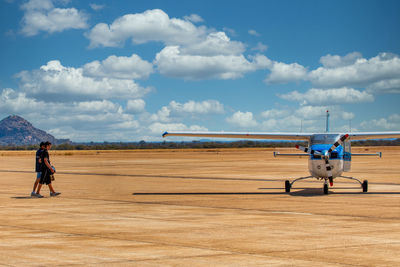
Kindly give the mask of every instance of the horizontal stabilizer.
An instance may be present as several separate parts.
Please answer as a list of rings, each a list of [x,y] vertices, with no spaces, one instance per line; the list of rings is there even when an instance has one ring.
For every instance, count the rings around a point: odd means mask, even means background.
[[[356,153],[352,153],[351,156],[379,156],[381,159],[382,155],[382,152],[378,152],[376,153],[364,154]]]
[[[279,152],[274,152],[274,157],[286,156],[299,157],[309,157],[310,155],[311,154],[301,153],[296,154],[294,153],[286,154],[282,154]]]

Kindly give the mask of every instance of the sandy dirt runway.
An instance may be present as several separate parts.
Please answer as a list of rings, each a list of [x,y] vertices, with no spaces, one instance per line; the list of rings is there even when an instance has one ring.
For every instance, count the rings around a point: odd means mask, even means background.
[[[369,181],[369,193],[362,193],[358,184],[338,179],[328,195],[322,195],[322,182],[313,180],[296,183],[290,194],[284,193],[284,180],[308,175],[306,158],[273,158],[272,149],[147,150],[123,151],[50,151],[50,157],[58,172],[54,186],[62,195],[51,199],[47,188],[42,189],[43,199],[30,198],[34,177],[34,152],[0,152],[0,266],[171,266],[400,266],[400,148],[390,147],[353,148],[356,153],[383,152],[383,158],[371,157],[353,158],[352,171],[345,174]],[[284,153],[298,152],[291,149],[276,149]]]

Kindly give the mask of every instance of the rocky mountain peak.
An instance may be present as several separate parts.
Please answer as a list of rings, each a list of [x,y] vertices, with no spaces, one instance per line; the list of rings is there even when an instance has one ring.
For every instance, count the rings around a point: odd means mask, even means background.
[[[0,121],[0,145],[30,145],[37,144],[43,141],[49,141],[54,144],[59,143],[57,139],[53,136],[49,134],[42,130],[36,128],[28,121],[21,117],[17,115],[11,115]]]

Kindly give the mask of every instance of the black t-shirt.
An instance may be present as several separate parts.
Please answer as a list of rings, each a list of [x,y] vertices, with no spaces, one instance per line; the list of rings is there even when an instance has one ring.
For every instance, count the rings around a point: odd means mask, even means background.
[[[37,150],[36,154],[36,158],[35,171],[37,172],[41,172],[41,163],[39,163],[39,159],[41,159],[41,156],[43,151],[41,148]]]
[[[41,167],[42,165],[41,171],[43,172],[47,170],[49,170],[49,169],[45,163],[44,158],[47,158],[48,160],[49,165],[50,163],[49,154],[47,150],[46,148],[45,151],[44,149],[41,155],[41,161],[42,159]]]

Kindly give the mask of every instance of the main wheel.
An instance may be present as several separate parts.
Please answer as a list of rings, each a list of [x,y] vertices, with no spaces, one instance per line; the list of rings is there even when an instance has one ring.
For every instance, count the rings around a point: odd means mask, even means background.
[[[290,182],[291,181],[287,180],[285,182],[285,192],[288,193],[290,192],[291,186]]]
[[[362,184],[363,193],[364,192],[368,192],[368,181],[366,180],[364,180]]]
[[[324,194],[328,194],[328,185],[329,184],[325,183],[324,184],[323,190]]]

